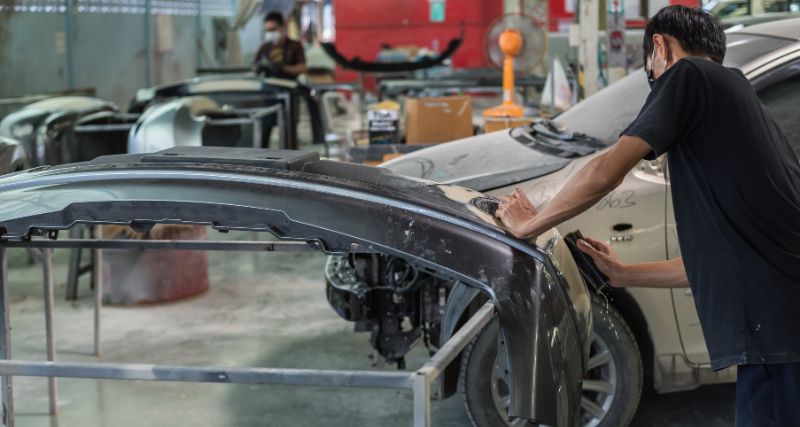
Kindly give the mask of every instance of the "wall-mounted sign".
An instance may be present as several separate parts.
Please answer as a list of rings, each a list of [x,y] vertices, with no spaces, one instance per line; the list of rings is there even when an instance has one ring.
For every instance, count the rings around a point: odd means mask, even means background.
[[[429,0],[430,18],[430,22],[444,22],[446,17],[446,4],[445,0]]]

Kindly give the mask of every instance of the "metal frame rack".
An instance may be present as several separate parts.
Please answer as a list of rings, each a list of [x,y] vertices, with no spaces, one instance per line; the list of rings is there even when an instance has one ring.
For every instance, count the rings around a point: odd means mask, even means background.
[[[26,241],[0,241],[0,378],[2,389],[3,425],[14,426],[13,376],[48,377],[50,414],[57,415],[57,378],[166,381],[243,384],[270,384],[370,388],[407,389],[413,392],[413,427],[427,427],[431,425],[430,408],[432,383],[493,317],[494,303],[488,302],[420,368],[414,372],[358,371],[270,368],[235,368],[108,363],[77,363],[57,362],[53,310],[53,248],[77,248],[94,249],[94,350],[96,355],[100,354],[100,329],[102,298],[102,279],[99,271],[102,249],[132,249],[136,250],[157,249],[223,251],[288,252],[312,252],[321,250],[314,242],[280,241],[225,241],[121,240],[99,239],[98,233],[92,232],[93,239],[57,239],[57,233],[51,232],[49,238],[39,238]],[[7,248],[27,248],[35,251],[43,269],[47,351],[47,361],[14,360],[11,355],[7,253]]]

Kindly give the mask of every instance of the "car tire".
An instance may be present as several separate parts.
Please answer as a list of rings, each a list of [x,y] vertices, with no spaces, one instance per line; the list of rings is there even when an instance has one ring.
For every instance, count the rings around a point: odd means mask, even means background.
[[[584,393],[582,404],[581,425],[585,427],[623,427],[629,425],[639,404],[643,385],[643,370],[641,354],[633,333],[618,311],[601,298],[593,296],[592,312],[593,318],[593,332],[588,371],[584,379]],[[460,372],[460,382],[467,411],[474,427],[494,427],[526,425],[519,420],[513,424],[507,421],[507,407],[508,385],[502,377],[497,359],[499,320],[495,317],[464,350]]]

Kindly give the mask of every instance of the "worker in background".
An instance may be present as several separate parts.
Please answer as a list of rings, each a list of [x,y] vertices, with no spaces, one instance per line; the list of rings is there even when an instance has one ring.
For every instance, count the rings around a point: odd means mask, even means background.
[[[771,114],[760,102],[751,84],[739,70],[722,66],[727,39],[717,18],[697,8],[671,6],[661,9],[647,24],[644,39],[645,70],[652,90],[638,116],[609,150],[587,163],[539,213],[520,189],[502,199],[496,215],[510,232],[519,238],[532,238],[590,208],[621,183],[627,173],[643,159],[653,159],[667,152],[670,181],[682,258],[643,264],[626,264],[617,257],[609,245],[589,238],[578,242],[579,248],[590,256],[615,287],[691,288],[714,371],[737,365],[736,426],[800,426],[800,335],[795,328],[800,322],[800,162]]]
[[[266,15],[263,22],[264,32],[264,42],[260,47],[255,56],[252,68],[255,73],[265,77],[296,80],[299,75],[306,72],[306,60],[303,45],[299,42],[288,37],[282,13],[272,11]],[[276,115],[270,115],[262,119],[261,147],[269,148],[273,128],[277,123]],[[297,131],[297,125],[299,121],[299,102],[294,96],[288,113],[289,134],[294,136],[290,139],[296,139]],[[271,100],[264,103],[263,107],[269,107],[281,101]],[[281,148],[298,148],[295,146],[286,146]]]
[[[255,73],[270,77],[295,80],[298,76],[306,71],[306,63],[303,45],[298,41],[291,39],[287,36],[286,27],[282,14],[278,12],[269,12],[263,20],[264,34],[264,42],[260,47],[255,56],[252,68]]]

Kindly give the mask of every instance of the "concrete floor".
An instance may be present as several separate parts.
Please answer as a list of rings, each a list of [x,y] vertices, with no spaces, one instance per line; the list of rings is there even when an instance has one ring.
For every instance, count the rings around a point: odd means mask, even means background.
[[[368,335],[351,333],[352,324],[339,319],[325,301],[322,273],[324,257],[317,254],[286,254],[210,253],[211,290],[202,296],[178,303],[133,307],[105,307],[102,315],[103,357],[92,357],[92,307],[88,284],[82,283],[80,301],[70,302],[63,300],[67,251],[56,251],[56,324],[58,360],[252,367],[291,367],[341,369],[370,369]],[[14,381],[17,426],[43,426],[160,426],[409,426],[411,417],[411,393],[393,391],[234,385],[59,379],[59,417],[48,417],[46,379],[16,377]],[[664,396],[646,395],[634,426],[725,426],[733,424],[733,386],[711,386],[691,392]],[[27,265],[25,252],[13,250],[9,251],[12,340],[13,358],[44,360],[45,354],[41,275],[39,267]],[[433,403],[434,426],[469,426],[460,396]],[[421,365],[427,354],[418,348],[408,362],[410,369]]]

